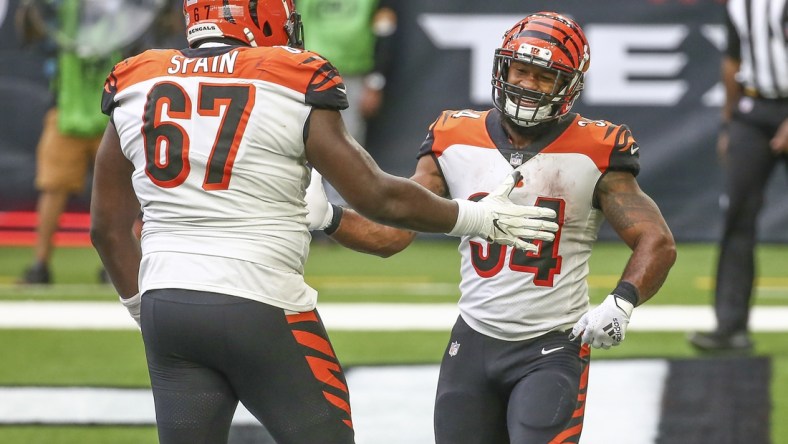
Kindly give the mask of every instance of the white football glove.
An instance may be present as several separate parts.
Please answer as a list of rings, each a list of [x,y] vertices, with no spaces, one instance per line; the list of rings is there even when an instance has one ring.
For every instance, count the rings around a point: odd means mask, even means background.
[[[126,308],[131,316],[139,327],[141,326],[140,319],[141,294],[138,293],[133,296],[129,298],[124,299],[123,297],[120,297],[120,301]]]
[[[328,201],[322,181],[322,175],[313,167],[311,175],[311,181],[306,190],[305,196],[306,206],[308,213],[306,217],[309,231],[313,231],[322,230],[329,226],[333,218],[334,208]]]
[[[521,250],[538,252],[537,246],[522,239],[552,241],[559,226],[555,223],[536,218],[556,218],[556,212],[552,209],[536,206],[523,206],[512,203],[508,196],[523,175],[516,169],[507,176],[503,183],[486,197],[477,202],[460,199],[455,199],[459,206],[458,220],[449,235],[456,236],[477,236],[498,244],[513,246]]]
[[[592,347],[608,349],[612,346],[617,346],[624,340],[627,327],[634,307],[632,303],[615,294],[609,294],[603,303],[584,314],[574,326],[569,337],[572,341],[579,337],[582,343],[589,343]]]

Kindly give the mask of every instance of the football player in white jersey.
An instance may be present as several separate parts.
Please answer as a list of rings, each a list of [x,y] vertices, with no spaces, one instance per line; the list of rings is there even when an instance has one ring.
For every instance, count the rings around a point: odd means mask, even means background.
[[[569,111],[581,90],[590,59],[589,45],[580,27],[573,20],[550,11],[529,15],[506,32],[501,47],[496,50],[492,83],[495,108],[487,111],[444,111],[431,126],[412,179],[438,195],[458,199],[479,200],[494,190],[498,176],[514,170],[523,175],[510,197],[515,202],[555,209],[560,227],[552,241],[536,241],[539,251],[527,252],[493,244],[474,236],[463,236],[458,250],[462,254],[459,315],[442,361],[435,405],[436,444],[577,443],[582,430],[590,348],[617,346],[623,340],[632,309],[652,297],[662,285],[676,257],[674,240],[656,204],[639,187],[635,179],[639,169],[639,147],[626,126],[584,118]],[[633,251],[617,286],[600,306],[589,310],[587,278],[589,256],[604,218]],[[345,246],[384,257],[400,251],[413,241],[415,233],[378,225],[349,210],[343,214],[332,237]],[[326,220],[335,208],[326,204],[316,185],[306,193],[310,209]]]
[[[101,109],[111,117],[98,152],[93,183],[91,238],[123,302],[141,327],[154,397],[160,443],[224,443],[239,399],[265,426],[278,443],[352,443],[354,439],[347,386],[341,368],[315,308],[316,292],[304,282],[303,271],[311,237],[307,228],[305,190],[311,179],[307,161],[328,178],[347,202],[372,219],[409,229],[475,236],[530,251],[537,248],[521,238],[553,240],[557,224],[540,219],[555,217],[554,210],[511,204],[507,195],[518,179],[507,171],[499,191],[480,203],[456,202],[439,197],[407,179],[386,175],[345,131],[339,111],[348,105],[342,78],[327,60],[301,48],[301,25],[292,0],[183,0],[189,49],[148,51],[117,64],[107,79]],[[141,208],[144,222],[140,243],[132,233],[132,225]]]

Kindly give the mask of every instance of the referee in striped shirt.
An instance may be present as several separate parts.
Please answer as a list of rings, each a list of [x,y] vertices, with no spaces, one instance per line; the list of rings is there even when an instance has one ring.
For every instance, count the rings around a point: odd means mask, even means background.
[[[757,219],[764,202],[764,192],[769,178],[779,162],[788,170],[788,0],[729,0],[727,4],[728,45],[722,61],[722,78],[727,96],[722,112],[722,128],[717,147],[719,157],[724,167],[727,202],[723,234],[720,244],[716,282],[715,305],[718,329],[707,333],[694,333],[689,339],[692,345],[703,351],[750,351],[753,345],[748,332],[748,320],[755,276],[755,252]]]

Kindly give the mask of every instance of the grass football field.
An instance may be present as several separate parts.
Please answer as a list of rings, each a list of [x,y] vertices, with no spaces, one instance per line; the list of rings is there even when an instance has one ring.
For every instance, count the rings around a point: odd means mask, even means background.
[[[140,334],[134,331],[30,330],[0,329],[0,386],[58,386],[149,387]],[[454,302],[457,298],[459,256],[454,242],[421,239],[402,254],[386,259],[351,252],[333,244],[315,243],[307,267],[307,281],[320,292],[320,302]],[[101,263],[91,248],[61,248],[56,250],[53,266],[54,285],[48,286],[22,286],[13,284],[33,255],[29,248],[0,247],[0,301],[117,301],[114,289],[96,282]],[[438,363],[444,349],[450,326],[444,331],[389,332],[385,331],[329,331],[339,358],[346,365],[379,364]],[[28,426],[2,425],[0,429],[0,443],[19,444],[91,444],[156,443],[154,427],[62,426]],[[678,260],[662,290],[649,304],[708,305],[712,300],[712,280],[716,250],[711,244],[681,244]],[[788,362],[788,332],[754,333],[757,355],[772,358],[772,400],[771,434],[773,444],[788,444]],[[631,331],[622,347],[594,352],[594,359],[650,358],[691,358],[699,356],[686,344],[685,331],[665,332]],[[759,278],[755,304],[788,306],[788,246],[764,245],[758,251]],[[628,256],[626,247],[618,243],[600,243],[595,248],[591,263],[590,285],[593,303],[599,303],[614,286]]]

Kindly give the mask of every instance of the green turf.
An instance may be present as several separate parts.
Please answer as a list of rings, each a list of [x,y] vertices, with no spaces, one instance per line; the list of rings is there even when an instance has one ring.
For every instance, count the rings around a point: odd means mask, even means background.
[[[139,333],[132,331],[64,331],[0,330],[1,358],[0,385],[67,385],[147,387],[149,383]],[[316,244],[307,266],[307,281],[320,291],[320,302],[356,301],[417,302],[456,302],[459,258],[454,242],[433,242],[419,241],[403,253],[387,259],[358,254],[330,244]],[[0,248],[0,300],[92,300],[117,301],[112,286],[97,284],[97,275],[101,265],[92,249],[61,248],[56,250],[53,267],[55,286],[21,286],[13,283],[28,263],[32,254],[28,248]],[[339,358],[346,366],[415,363],[437,363],[445,348],[448,332],[356,332],[339,331],[330,333]],[[649,304],[673,304],[704,305],[712,302],[711,281],[716,252],[714,245],[686,244],[679,247],[678,261],[663,289]],[[155,433],[151,427],[47,427],[0,427],[0,443],[52,443],[56,444],[155,443]],[[788,424],[778,418],[788,418],[788,333],[759,333],[754,335],[757,355],[771,356],[773,363],[772,397],[773,403],[772,435],[774,444],[788,444]],[[593,351],[594,359],[649,358],[692,358],[698,355],[687,345],[684,332],[656,333],[635,331],[629,333],[623,346],[606,351]],[[788,305],[788,247],[766,244],[758,250],[760,279],[755,302],[760,305]],[[593,301],[598,303],[614,285],[628,257],[627,249],[618,243],[599,243],[592,257],[589,282]]]
[[[11,444],[137,444],[154,444],[158,442],[155,426],[140,427],[79,426],[62,427],[58,426],[0,426],[0,442]]]
[[[4,344],[3,349],[3,365],[0,365],[0,385],[45,385],[68,386],[72,385],[134,387],[150,387],[140,333],[135,331],[83,331],[33,330],[0,330],[0,344]]]
[[[324,302],[382,301],[391,302],[455,302],[458,296],[459,260],[455,242],[450,240],[445,242],[419,241],[401,253],[387,259],[356,253],[332,244],[318,243],[314,245],[306,269],[306,280],[320,292],[320,300]],[[115,294],[111,286],[98,283],[99,259],[93,250],[88,248],[62,248],[55,251],[53,270],[55,286],[26,286],[13,284],[32,256],[28,248],[0,248],[0,300],[22,300],[26,299],[47,300],[114,300]],[[683,244],[678,247],[678,260],[662,290],[649,304],[679,304],[702,305],[709,304],[712,299],[712,277],[716,255],[716,246],[708,244]],[[783,245],[761,245],[758,251],[759,284],[756,290],[756,302],[762,305],[788,305],[788,255]],[[615,285],[628,257],[628,250],[621,243],[598,243],[591,258],[589,283],[593,302],[600,302]]]

